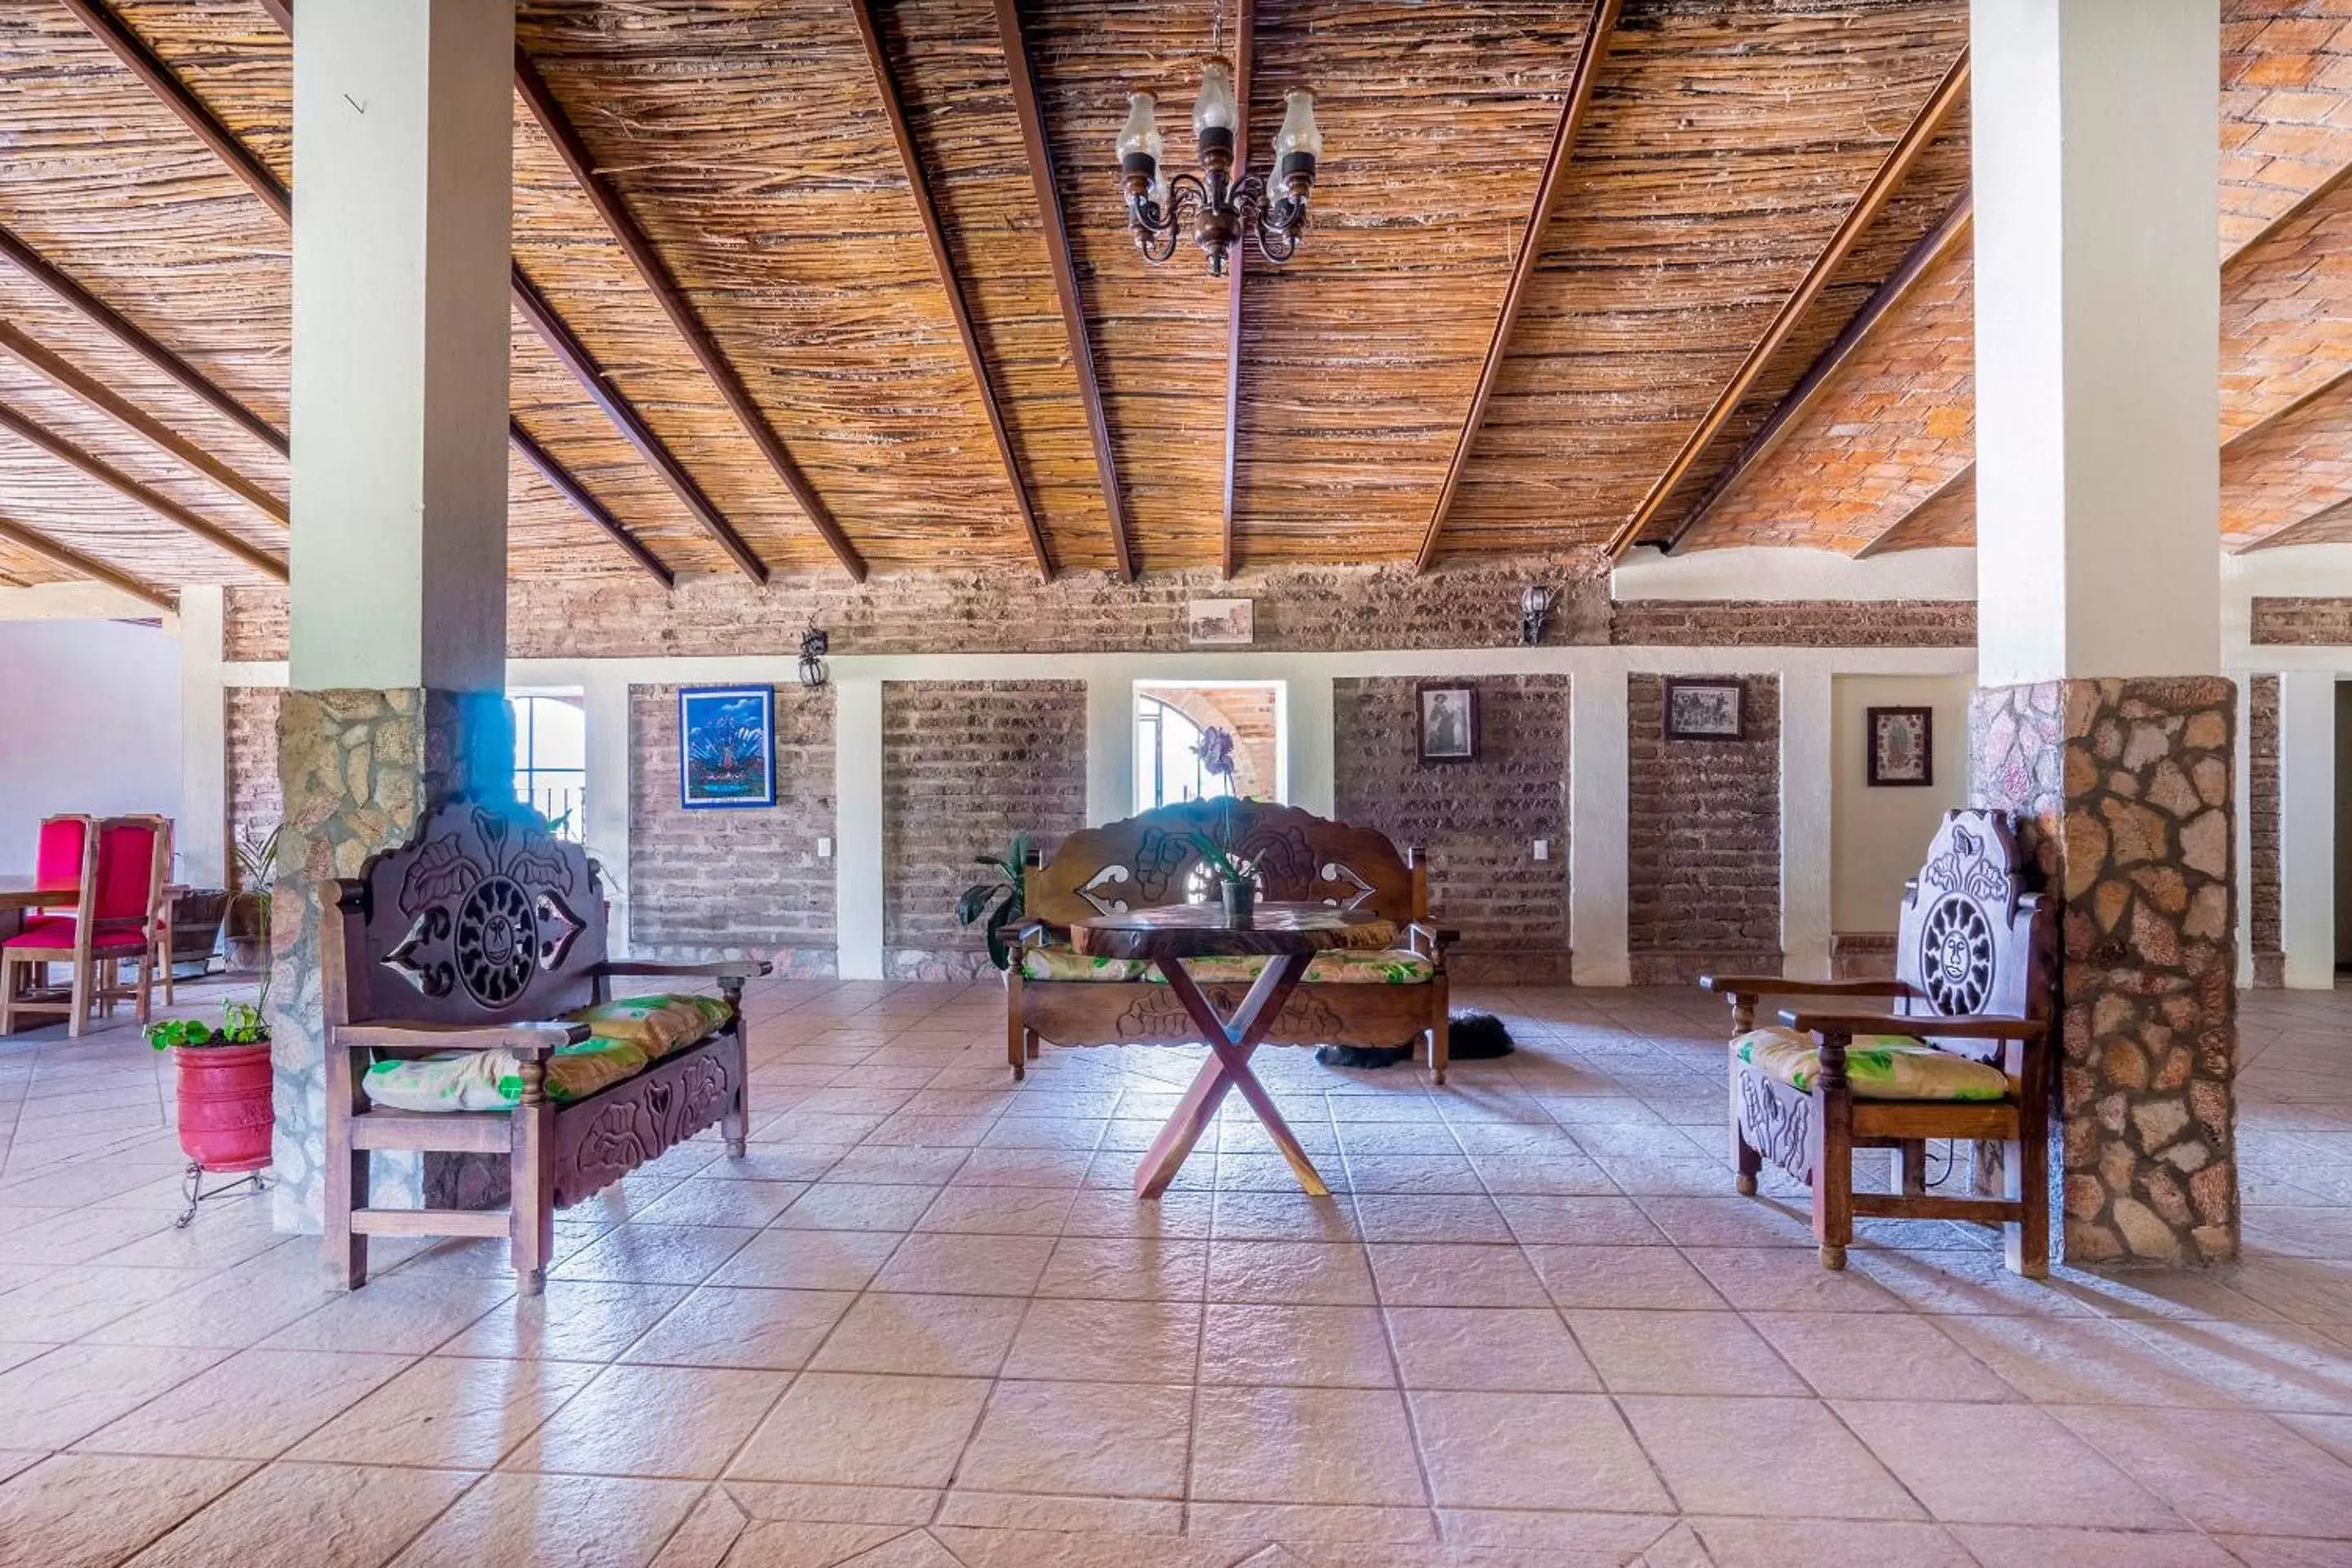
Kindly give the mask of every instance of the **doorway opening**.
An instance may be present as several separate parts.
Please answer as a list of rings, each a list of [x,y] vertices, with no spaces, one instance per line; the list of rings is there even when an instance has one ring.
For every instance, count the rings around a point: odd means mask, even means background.
[[[1166,804],[1233,795],[1282,803],[1287,792],[1284,683],[1277,681],[1200,683],[1151,681],[1135,684],[1134,809],[1139,813]]]

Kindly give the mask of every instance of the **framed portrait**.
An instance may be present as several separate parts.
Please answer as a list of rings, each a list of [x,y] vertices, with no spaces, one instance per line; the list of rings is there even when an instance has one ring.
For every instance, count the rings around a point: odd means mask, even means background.
[[[773,732],[773,689],[757,687],[680,688],[678,694],[678,733],[681,805],[688,808],[727,808],[772,806],[776,801]]]
[[[1927,707],[1890,706],[1867,708],[1867,782],[1870,786],[1928,786],[1933,784],[1932,710]]]
[[[1665,677],[1664,681],[1664,728],[1667,740],[1744,740],[1743,683],[1737,679]]]
[[[1187,602],[1188,641],[1196,646],[1251,646],[1254,641],[1254,601],[1247,599],[1212,599]]]
[[[1479,739],[1477,689],[1471,684],[1423,685],[1418,690],[1418,752],[1421,763],[1475,762],[1479,758]]]

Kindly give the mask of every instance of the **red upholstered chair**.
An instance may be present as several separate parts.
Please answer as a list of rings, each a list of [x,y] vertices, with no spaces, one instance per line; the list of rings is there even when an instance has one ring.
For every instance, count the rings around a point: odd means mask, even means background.
[[[84,832],[77,904],[71,916],[44,914],[0,944],[0,1036],[14,1028],[18,1015],[32,1013],[65,1014],[69,1037],[83,1033],[92,1002],[103,1002],[110,1011],[113,998],[136,993],[138,1022],[147,1023],[151,1008],[154,928],[169,853],[169,827],[163,817],[142,816],[102,819]],[[34,1000],[24,994],[54,963],[70,966],[66,1001]],[[135,959],[140,968],[135,988],[110,984],[105,976],[120,961]]]
[[[40,825],[36,855],[35,879],[41,887],[79,888],[88,879],[84,858],[94,819],[86,815],[58,815],[44,819]],[[36,915],[58,912],[46,909],[35,911]],[[70,909],[69,903],[58,908]]]

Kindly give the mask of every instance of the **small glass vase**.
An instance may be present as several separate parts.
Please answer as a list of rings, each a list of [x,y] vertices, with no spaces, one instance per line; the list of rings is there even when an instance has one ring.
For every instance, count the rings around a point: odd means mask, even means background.
[[[1226,926],[1231,929],[1246,930],[1253,926],[1256,889],[1255,884],[1247,880],[1226,880],[1220,883]]]

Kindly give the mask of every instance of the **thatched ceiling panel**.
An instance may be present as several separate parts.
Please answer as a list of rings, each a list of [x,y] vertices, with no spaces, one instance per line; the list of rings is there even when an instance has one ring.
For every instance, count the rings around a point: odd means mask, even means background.
[[[72,576],[49,563],[46,558],[19,548],[5,541],[0,541],[0,575],[23,584],[73,581]],[[0,511],[0,521],[20,521],[6,518],[6,514]]]
[[[1965,42],[1965,10],[1958,5],[1702,5],[1687,0],[1629,4],[1603,74],[1487,426],[1447,530],[1453,546],[1497,550],[1604,539],[1631,512],[1727,384]],[[1593,437],[1606,430],[1611,450],[1600,457]]]
[[[241,142],[289,186],[292,180],[291,41],[257,0],[108,0],[110,7]],[[135,80],[125,72],[124,82],[140,91]]]
[[[2221,250],[2227,256],[2352,160],[2352,124],[2343,113],[2347,92],[2352,89],[2352,0],[2225,0],[2222,5]]]

